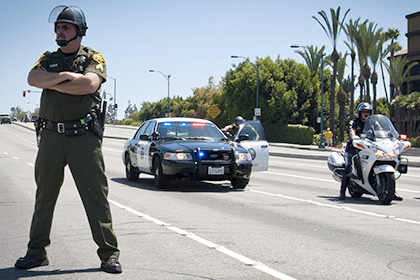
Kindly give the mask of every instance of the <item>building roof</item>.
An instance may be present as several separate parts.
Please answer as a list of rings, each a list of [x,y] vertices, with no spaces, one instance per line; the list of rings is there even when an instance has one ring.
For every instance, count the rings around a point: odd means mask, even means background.
[[[397,56],[407,55],[408,53],[408,49],[407,49],[400,51],[394,54],[394,57]]]

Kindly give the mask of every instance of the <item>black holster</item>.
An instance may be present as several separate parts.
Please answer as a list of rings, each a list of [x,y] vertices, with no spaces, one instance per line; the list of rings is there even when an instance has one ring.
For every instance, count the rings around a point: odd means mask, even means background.
[[[92,117],[92,120],[89,126],[89,128],[101,141],[103,138],[104,126],[99,117],[98,116],[97,112],[99,111],[100,112],[99,110],[95,110],[90,113]]]

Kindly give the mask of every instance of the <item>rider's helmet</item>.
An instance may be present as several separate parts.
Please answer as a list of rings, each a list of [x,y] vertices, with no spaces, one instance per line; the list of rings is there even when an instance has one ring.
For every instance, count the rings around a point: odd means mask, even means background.
[[[237,116],[234,121],[235,125],[235,126],[239,127],[239,125],[243,124],[245,121],[246,120],[242,117],[240,116]]]
[[[52,10],[49,16],[49,21],[50,23],[54,22],[54,27],[60,22],[65,22],[73,24],[77,26],[78,32],[77,32],[79,36],[86,36],[87,25],[84,13],[79,7],[75,6],[71,6],[59,5]]]
[[[369,110],[370,112],[370,114],[372,114],[373,108],[371,104],[367,102],[363,102],[361,103],[357,106],[358,116],[360,119],[361,117],[361,111],[364,110]]]

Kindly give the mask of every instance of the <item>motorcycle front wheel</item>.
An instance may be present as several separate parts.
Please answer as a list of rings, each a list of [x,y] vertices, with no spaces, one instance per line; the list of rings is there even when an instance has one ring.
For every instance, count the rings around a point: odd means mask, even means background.
[[[377,174],[378,178],[377,183],[378,181],[377,190],[377,195],[380,202],[387,205],[390,204],[393,199],[395,195],[395,178],[394,173],[379,173],[381,174]]]

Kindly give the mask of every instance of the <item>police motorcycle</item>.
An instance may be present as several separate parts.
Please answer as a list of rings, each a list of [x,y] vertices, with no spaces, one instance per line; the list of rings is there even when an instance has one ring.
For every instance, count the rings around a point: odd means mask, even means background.
[[[360,198],[363,194],[376,195],[382,204],[390,204],[394,197],[395,193],[396,181],[402,174],[407,173],[408,167],[408,159],[400,155],[411,147],[411,142],[403,140],[405,137],[399,135],[389,118],[383,115],[370,115],[365,122],[363,133],[360,138],[353,139],[352,144],[358,152],[351,158],[352,162],[350,175],[348,181],[348,190],[352,198]],[[328,167],[333,173],[333,178],[337,181],[341,183],[345,170],[345,157],[344,152],[333,152],[328,159]]]

